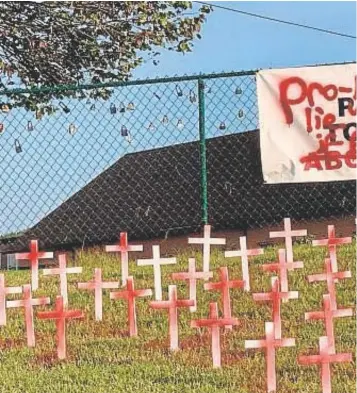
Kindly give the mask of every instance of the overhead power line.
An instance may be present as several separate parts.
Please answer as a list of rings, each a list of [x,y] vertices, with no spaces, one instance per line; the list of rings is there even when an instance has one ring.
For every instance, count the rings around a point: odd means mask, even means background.
[[[356,39],[356,36],[343,33],[336,31],[331,30],[303,24],[298,23],[290,21],[278,19],[263,15],[249,12],[236,9],[219,5],[198,1],[194,2],[202,5],[211,6],[215,8],[222,9],[233,12],[245,15],[274,22],[302,28],[318,31],[324,33],[343,37],[348,38]]]

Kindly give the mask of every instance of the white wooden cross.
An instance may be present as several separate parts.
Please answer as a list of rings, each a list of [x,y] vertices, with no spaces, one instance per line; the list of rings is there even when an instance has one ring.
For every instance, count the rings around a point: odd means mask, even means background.
[[[204,225],[204,237],[202,238],[188,238],[188,243],[191,244],[202,244],[203,246],[203,272],[208,273],[210,272],[210,253],[211,245],[225,245],[226,243],[226,239],[224,238],[211,238],[211,225]],[[207,278],[204,280],[208,280]]]
[[[265,251],[262,249],[247,249],[247,245],[246,236],[241,236],[240,239],[240,250],[226,251],[225,256],[226,258],[233,257],[241,257],[242,263],[242,275],[244,282],[244,290],[248,292],[250,291],[250,279],[249,270],[248,257],[251,256],[262,255]]]
[[[291,219],[289,218],[284,218],[284,231],[274,231],[269,233],[271,239],[272,238],[285,238],[285,243],[287,262],[292,264],[293,260],[293,244],[292,239],[293,237],[302,236],[307,236],[307,230],[297,230],[293,231],[291,228]]]
[[[114,289],[119,288],[119,282],[106,282],[102,281],[102,272],[100,268],[95,268],[94,279],[88,282],[82,282],[78,283],[78,288],[88,290],[94,290],[95,300],[95,318],[98,322],[102,320],[103,306],[103,289]]]
[[[152,265],[154,270],[154,278],[155,296],[155,300],[162,300],[162,295],[161,272],[161,265],[176,264],[176,258],[172,257],[173,258],[160,258],[160,245],[153,245],[152,248],[153,259],[138,259],[137,262],[138,266],[145,266]]]
[[[186,272],[172,273],[172,280],[187,280],[189,283],[189,299],[194,300],[194,305],[190,307],[190,312],[196,312],[197,308],[196,289],[197,291],[197,280],[202,279],[209,279],[213,277],[213,272],[206,273],[204,272],[197,272],[196,267],[195,258],[189,258],[189,269],[187,273]]]
[[[67,254],[63,253],[58,255],[59,263],[59,268],[43,269],[43,275],[60,275],[60,295],[62,296],[63,300],[64,307],[67,307],[68,303],[68,293],[67,278],[67,274],[77,273],[82,273],[82,267],[76,267],[66,268],[66,255]]]
[[[0,274],[0,326],[5,326],[6,324],[6,295],[11,294],[18,294],[22,293],[23,289],[21,286],[15,287],[6,287],[5,284],[5,279],[4,274]]]
[[[23,286],[23,300],[15,300],[7,301],[6,304],[7,308],[12,308],[23,307],[25,312],[25,319],[27,339],[27,343],[28,347],[35,347],[35,336],[33,316],[33,306],[39,306],[46,305],[50,304],[50,297],[42,297],[34,299],[33,300],[31,290],[31,286],[32,285],[28,284]]]
[[[127,279],[129,275],[129,269],[128,264],[129,260],[128,253],[131,252],[143,252],[143,245],[128,245],[127,232],[120,232],[120,240],[119,244],[115,245],[109,245],[105,246],[105,252],[120,252],[121,256],[121,264],[122,282],[122,286],[125,286]]]

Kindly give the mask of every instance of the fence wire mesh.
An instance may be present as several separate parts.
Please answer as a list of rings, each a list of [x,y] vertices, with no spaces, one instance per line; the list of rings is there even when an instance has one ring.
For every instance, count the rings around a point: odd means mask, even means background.
[[[131,239],[145,239],[195,231],[207,220],[218,229],[232,228],[245,229],[278,224],[286,215],[295,220],[311,220],[355,216],[355,185],[354,181],[344,182],[267,185],[263,183],[260,161],[255,72],[206,75],[133,82],[114,85],[75,87],[79,97],[68,99],[57,95],[47,104],[55,113],[43,115],[20,108],[11,108],[11,96],[25,93],[16,91],[2,95],[0,150],[0,251],[6,252],[26,248],[30,238],[38,238],[42,247],[73,247],[114,241],[120,231],[129,231]],[[110,98],[105,100],[91,98],[100,88],[110,91]]]

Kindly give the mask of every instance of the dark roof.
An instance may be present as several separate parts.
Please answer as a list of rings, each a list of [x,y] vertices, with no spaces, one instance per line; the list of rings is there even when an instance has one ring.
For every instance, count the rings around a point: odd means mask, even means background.
[[[142,240],[177,233],[189,233],[197,230],[201,227],[200,165],[199,142],[194,142],[125,155],[28,231],[21,237],[12,242],[3,243],[0,247],[3,252],[27,248],[29,240],[33,238],[39,239],[41,247],[52,248],[101,244],[115,241],[120,231],[128,231],[131,240]],[[263,183],[260,158],[259,131],[255,130],[211,139],[207,140],[207,155],[209,210],[209,222],[217,229],[245,229],[278,224],[287,216],[297,220],[307,220],[355,215],[356,186],[354,181],[322,183],[288,184],[267,185]]]

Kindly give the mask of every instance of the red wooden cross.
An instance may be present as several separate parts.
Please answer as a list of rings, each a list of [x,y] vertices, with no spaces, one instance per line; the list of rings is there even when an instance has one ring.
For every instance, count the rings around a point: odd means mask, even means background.
[[[305,313],[305,320],[314,320],[323,319],[325,322],[325,327],[328,340],[329,350],[329,354],[336,354],[335,345],[334,332],[333,319],[335,318],[348,317],[353,316],[353,309],[349,308],[334,310],[331,309],[331,299],[330,295],[325,294],[327,295],[323,295],[323,302],[324,310],[322,311],[309,312]]]
[[[311,365],[320,364],[322,368],[321,371],[321,378],[323,393],[332,393],[331,384],[331,377],[330,364],[333,363],[352,362],[352,354],[348,353],[333,354],[329,352],[329,343],[328,337],[323,336],[319,338],[319,343],[320,355],[299,356],[298,361],[301,365]]]
[[[40,312],[36,313],[39,319],[53,319],[56,321],[57,337],[57,351],[59,359],[66,359],[66,338],[65,329],[66,319],[73,319],[84,318],[83,312],[79,310],[69,310],[65,309],[63,298],[62,296],[56,296],[56,306],[55,311]]]
[[[154,309],[168,309],[169,313],[169,327],[170,345],[170,349],[174,351],[179,349],[178,340],[178,308],[186,307],[190,307],[194,305],[194,300],[177,300],[177,289],[175,285],[169,285],[169,301],[154,301],[150,302],[150,306]]]
[[[59,275],[60,277],[60,294],[63,298],[64,306],[67,307],[68,303],[68,297],[67,278],[67,274],[76,273],[82,273],[82,267],[75,267],[67,268],[66,263],[66,255],[67,254],[63,253],[59,255],[59,268],[44,269],[43,271],[43,275]]]
[[[222,296],[223,310],[224,319],[228,319],[232,318],[231,312],[231,308],[230,289],[237,288],[244,288],[244,281],[240,280],[235,280],[229,281],[228,268],[226,267],[219,268],[220,281],[216,283],[208,283],[204,284],[204,290],[216,290],[220,291]],[[232,329],[232,326],[228,325],[227,324],[226,329]]]
[[[208,273],[210,270],[210,253],[211,245],[225,245],[226,243],[226,239],[224,238],[211,238],[211,225],[204,225],[204,237],[202,238],[188,238],[188,243],[191,244],[202,244],[203,246],[203,272]]]
[[[293,231],[291,227],[291,219],[289,218],[284,218],[284,231],[276,231],[270,232],[270,238],[285,238],[285,245],[287,257],[287,262],[292,264],[293,260],[293,244],[292,239],[293,237],[302,236],[307,236],[307,230],[297,230]]]
[[[266,355],[267,377],[267,384],[268,392],[276,392],[276,378],[275,355],[275,349],[281,347],[291,347],[295,346],[295,339],[291,338],[277,340],[274,336],[274,322],[266,322],[265,324],[266,340],[245,340],[245,349],[256,348],[265,348]]]
[[[143,252],[143,245],[129,245],[128,243],[127,232],[120,232],[120,239],[119,244],[115,245],[109,245],[105,246],[105,252],[120,252],[121,256],[122,281],[122,285],[124,286],[126,285],[126,281],[129,275],[129,261],[128,252]]]
[[[117,299],[126,299],[128,303],[128,316],[129,332],[130,336],[137,336],[138,332],[137,331],[136,310],[135,303],[135,298],[137,297],[152,296],[152,289],[147,289],[135,290],[134,285],[134,280],[132,276],[128,276],[126,283],[126,289],[122,291],[114,292],[110,292],[110,299],[114,300]]]
[[[329,257],[331,260],[332,268],[332,272],[334,273],[338,272],[337,253],[337,245],[346,244],[353,242],[351,237],[340,238],[336,238],[335,230],[335,226],[333,225],[328,225],[328,238],[326,239],[317,240],[313,240],[312,245],[315,246],[328,246],[329,253]],[[336,283],[339,280],[335,280]]]
[[[30,253],[16,253],[15,256],[16,260],[29,260],[30,264],[32,279],[32,290],[34,291],[38,289],[38,280],[39,282],[38,273],[38,269],[39,259],[53,259],[53,252],[39,252],[38,247],[38,240],[31,240],[30,245]]]
[[[325,260],[325,273],[319,274],[309,275],[308,278],[309,283],[319,281],[327,281],[328,292],[330,296],[331,308],[333,311],[337,310],[336,294],[335,285],[335,279],[340,279],[351,278],[351,271],[339,272],[332,273],[331,259],[327,258]]]
[[[196,312],[197,308],[196,290],[196,286],[197,280],[202,279],[209,279],[213,277],[213,273],[211,272],[206,273],[206,272],[196,272],[195,258],[189,258],[189,269],[188,273],[183,272],[177,273],[172,273],[172,280],[189,280],[189,298],[195,302],[194,306],[191,306],[190,309],[191,312]]]
[[[210,303],[210,319],[191,320],[191,328],[199,328],[206,327],[211,329],[212,347],[212,351],[213,367],[217,368],[221,367],[221,359],[220,336],[220,328],[226,326],[239,325],[239,321],[235,318],[225,319],[227,318],[218,318],[218,308],[217,303]]]
[[[274,263],[266,265],[262,265],[263,271],[268,271],[279,272],[280,281],[281,287],[282,292],[289,292],[288,285],[288,272],[297,268],[303,268],[303,262],[287,262],[286,257],[285,249],[279,249],[278,252],[279,258],[279,262]],[[283,299],[283,303],[287,301],[287,299]]]
[[[280,292],[280,288],[279,281],[278,277],[272,277],[271,279],[272,291],[269,293],[257,293],[253,294],[253,299],[256,301],[271,301],[273,305],[273,318],[275,335],[275,339],[282,339],[281,318],[281,299],[298,299],[298,291],[284,292]]]
[[[225,253],[225,257],[241,257],[242,263],[242,276],[244,283],[244,290],[250,292],[250,283],[249,266],[248,257],[251,256],[262,255],[265,251],[262,249],[247,249],[247,244],[246,237],[240,237],[240,250],[226,251]]]
[[[6,287],[5,284],[5,279],[4,274],[0,274],[0,326],[5,326],[6,324],[6,295],[11,294],[18,294],[22,293],[23,289],[21,286],[15,287]]]
[[[102,295],[103,289],[114,289],[119,287],[119,282],[102,282],[102,273],[100,268],[95,268],[94,279],[86,283],[78,283],[78,288],[81,289],[94,290],[95,294],[95,317],[97,321],[102,321],[102,314],[103,306]]]
[[[33,306],[40,306],[50,304],[50,297],[41,297],[36,299],[32,299],[31,286],[32,285],[28,284],[23,286],[23,300],[17,300],[7,301],[6,304],[8,308],[24,307],[27,339],[27,343],[28,347],[35,347],[35,336],[33,316]]]

